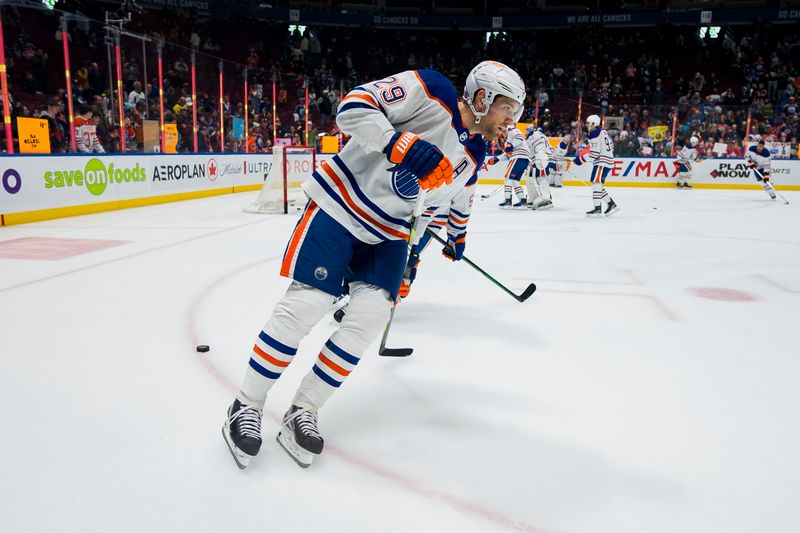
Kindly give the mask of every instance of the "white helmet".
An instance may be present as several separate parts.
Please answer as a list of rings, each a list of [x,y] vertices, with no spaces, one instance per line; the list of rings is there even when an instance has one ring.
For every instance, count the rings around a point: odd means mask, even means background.
[[[692,136],[689,141],[691,146],[695,146],[699,141],[699,140],[696,136]]]
[[[591,115],[586,118],[586,124],[590,131],[597,127],[600,126],[601,120],[599,116],[597,115]]]
[[[514,118],[514,122],[519,122],[524,108],[524,102],[526,94],[524,83],[519,75],[511,68],[501,63],[494,61],[483,61],[473,68],[467,77],[464,89],[463,98],[474,115],[477,123],[488,113],[489,108],[497,95],[503,95],[519,103],[519,110]],[[475,109],[473,100],[475,95],[481,89],[486,90],[482,101],[486,107],[483,112],[479,112]]]

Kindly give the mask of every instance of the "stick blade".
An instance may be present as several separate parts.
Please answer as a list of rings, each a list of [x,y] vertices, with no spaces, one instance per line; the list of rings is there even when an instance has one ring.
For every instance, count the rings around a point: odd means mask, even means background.
[[[413,352],[412,348],[384,348],[379,349],[379,355],[386,357],[406,357],[410,356]]]
[[[535,284],[531,283],[521,294],[516,297],[519,302],[523,302],[529,298],[535,292],[537,288]]]

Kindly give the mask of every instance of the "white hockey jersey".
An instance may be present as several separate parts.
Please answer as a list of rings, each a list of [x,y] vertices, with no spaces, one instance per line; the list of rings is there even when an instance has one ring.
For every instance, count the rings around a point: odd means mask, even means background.
[[[524,158],[530,161],[532,155],[521,131],[516,127],[509,130],[507,137],[507,142],[510,146],[511,150],[506,154],[513,163],[520,158]]]
[[[698,158],[698,151],[689,144],[687,144],[677,153],[677,163],[687,166],[687,168],[691,169],[692,165]]]
[[[388,161],[383,151],[395,131],[410,131],[436,146],[449,158],[454,170],[453,183],[429,192],[426,198],[426,211],[435,211],[441,206],[450,205],[452,198],[461,192],[483,162],[485,154],[485,141],[481,135],[471,135],[462,123],[455,88],[445,76],[432,69],[404,72],[354,88],[340,103],[336,119],[338,127],[352,138],[340,153],[322,164],[303,185],[305,192],[324,211],[360,240],[369,244],[376,244],[388,240],[406,240],[409,234],[409,221],[419,189],[416,176],[405,169]],[[461,213],[467,219],[470,211],[466,208]]]
[[[565,161],[567,153],[569,149],[569,145],[561,140],[559,144],[552,149],[551,154],[551,158],[554,163],[559,164]]]
[[[531,159],[535,162],[541,162],[536,168],[545,168],[550,160],[551,152],[551,148],[547,137],[539,130],[535,130],[527,137],[526,142],[531,155]]]
[[[477,175],[474,175],[456,195],[451,200],[450,204],[427,210],[421,215],[419,229],[420,234],[428,227],[436,231],[446,226],[448,234],[453,240],[466,231],[471,211],[477,180]]]
[[[745,160],[754,162],[757,168],[761,171],[769,172],[771,168],[771,153],[766,147],[761,151],[759,151],[757,145],[753,145],[746,151]]]
[[[581,156],[582,162],[591,162],[596,166],[611,168],[614,162],[614,157],[613,152],[614,148],[614,144],[607,132],[603,129],[598,127],[591,131],[588,136],[589,152]]]

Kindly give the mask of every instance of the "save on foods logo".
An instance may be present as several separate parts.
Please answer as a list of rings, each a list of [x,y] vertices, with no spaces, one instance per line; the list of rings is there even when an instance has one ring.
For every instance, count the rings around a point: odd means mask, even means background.
[[[63,170],[49,171],[44,174],[45,188],[84,187],[93,195],[98,196],[102,195],[109,185],[142,181],[146,180],[145,170],[138,162],[132,167],[117,166],[113,163],[106,165],[100,159],[92,158],[86,164],[83,170]]]

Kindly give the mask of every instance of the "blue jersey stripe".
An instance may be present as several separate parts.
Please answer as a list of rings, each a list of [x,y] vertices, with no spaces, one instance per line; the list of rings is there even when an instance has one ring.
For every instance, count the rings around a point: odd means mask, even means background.
[[[385,241],[391,240],[369,224],[364,221],[347,206],[346,202],[338,195],[316,170],[312,175],[315,180],[331,198],[366,230],[381,240]]]
[[[257,372],[263,376],[267,378],[277,380],[282,374],[272,372],[260,366],[255,360],[251,358],[249,362],[249,366]]]
[[[347,362],[354,365],[358,364],[359,358],[350,354],[342,349],[336,345],[330,339],[326,342],[325,347],[342,359]]]
[[[265,332],[261,331],[258,338],[268,345],[284,354],[292,356],[296,355],[297,351],[297,348],[293,348],[282,343],[281,343],[270,336]]]
[[[362,108],[377,111],[382,111],[377,108],[373,106],[366,103],[354,102],[348,102],[339,108],[339,113],[342,113],[352,109]]]
[[[313,367],[314,373],[321,379],[329,385],[336,388],[340,387],[341,382],[336,380],[332,378],[327,374],[316,364]]]
[[[365,195],[358,185],[354,176],[350,170],[337,154],[332,158],[335,163],[344,173],[350,185],[358,198],[373,211],[385,220],[391,223],[410,229],[409,221],[396,218],[389,215],[381,209]]]

